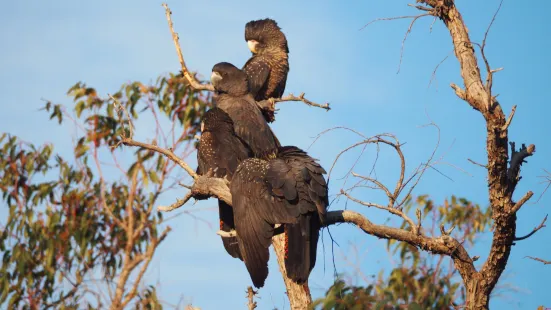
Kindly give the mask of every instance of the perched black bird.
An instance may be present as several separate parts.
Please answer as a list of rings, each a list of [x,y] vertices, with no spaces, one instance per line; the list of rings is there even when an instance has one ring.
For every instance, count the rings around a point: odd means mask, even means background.
[[[275,224],[284,224],[285,240],[285,264],[289,278],[301,284],[307,280],[310,272],[315,265],[317,245],[321,224],[325,216],[328,203],[328,187],[323,175],[327,172],[312,158],[299,148],[292,146],[279,148],[277,158],[269,160],[254,158],[247,159],[239,165],[230,186],[236,231],[241,254],[255,287],[262,287],[268,274],[269,248],[274,231]]]
[[[288,55],[289,51],[286,38],[280,28],[274,20],[270,19],[262,19],[248,22],[245,27],[245,39],[250,50],[253,54],[243,68],[247,75],[250,83],[250,90],[256,101],[266,100],[270,98],[279,98],[283,95],[289,70]],[[265,117],[268,122],[274,122],[274,112],[263,111]]]
[[[280,144],[268,125],[250,92],[247,77],[245,73],[230,63],[223,62],[215,65],[212,70],[211,80],[216,92],[215,98],[216,106],[225,111],[231,118],[234,124],[235,133],[249,148],[255,157],[262,158],[274,158]]]
[[[202,119],[201,128],[202,133],[197,150],[198,169],[197,173],[201,175],[205,174],[211,169],[214,177],[225,178],[231,181],[232,177],[240,163],[244,160],[252,156],[252,153],[247,147],[235,134],[232,121],[229,115],[219,108],[213,108],[206,112]],[[220,230],[228,232],[235,229],[233,212],[232,207],[218,199],[220,223]],[[222,238],[223,243],[226,250],[232,257],[242,259],[236,237]]]

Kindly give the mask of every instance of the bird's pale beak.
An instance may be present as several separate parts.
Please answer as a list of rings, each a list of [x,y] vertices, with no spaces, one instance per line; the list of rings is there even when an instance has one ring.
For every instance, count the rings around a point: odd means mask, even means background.
[[[248,40],[247,43],[249,50],[253,53],[257,53],[257,48],[258,42],[255,40]]]
[[[211,75],[211,82],[214,86],[215,85],[220,81],[222,80],[222,76],[217,72],[213,71]]]

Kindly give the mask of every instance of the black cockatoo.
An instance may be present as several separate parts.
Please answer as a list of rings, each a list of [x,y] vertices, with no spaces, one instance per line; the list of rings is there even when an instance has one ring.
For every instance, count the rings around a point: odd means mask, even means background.
[[[250,91],[256,101],[266,100],[270,98],[279,98],[283,95],[289,70],[288,55],[289,51],[286,38],[280,28],[274,20],[270,19],[262,19],[248,22],[245,27],[245,38],[249,48],[253,55],[246,63],[243,68],[248,77],[250,85]],[[268,122],[274,122],[274,112],[264,110],[263,113]]]
[[[264,118],[249,90],[249,85],[246,73],[229,63],[223,62],[215,65],[212,70],[211,82],[215,89],[216,94],[214,98],[217,107],[223,110],[229,115],[233,122],[236,135],[243,141],[252,152],[254,157],[263,158],[273,158],[277,154],[277,150],[280,145],[279,142]]]
[[[325,216],[328,203],[328,187],[323,175],[325,171],[316,161],[299,148],[292,146],[280,147],[277,158],[268,160],[253,158],[247,159],[239,165],[230,185],[236,232],[241,254],[254,285],[262,288],[268,273],[269,248],[274,231],[275,224],[284,224],[285,241],[285,264],[288,276],[297,283],[305,283],[315,263],[319,231]]]
[[[230,181],[238,166],[242,161],[252,156],[252,152],[247,147],[235,134],[232,121],[229,115],[219,108],[212,108],[203,115],[201,126],[202,134],[197,148],[198,174],[202,175],[212,170],[214,177],[225,178]],[[220,230],[228,232],[234,229],[234,219],[232,207],[227,204],[222,200],[218,200],[220,224]],[[222,238],[223,243],[226,250],[232,257],[242,259],[236,237]]]

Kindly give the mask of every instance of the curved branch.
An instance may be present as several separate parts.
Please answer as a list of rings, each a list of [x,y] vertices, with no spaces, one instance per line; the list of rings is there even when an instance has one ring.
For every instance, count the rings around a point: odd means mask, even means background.
[[[355,225],[367,234],[386,239],[392,239],[404,242],[429,252],[436,254],[448,255],[452,258],[456,267],[465,281],[469,281],[476,272],[472,260],[463,246],[455,239],[449,236],[444,236],[433,238],[401,229],[380,225],[374,224],[361,214],[353,211],[345,210],[343,211],[332,211],[328,212],[324,224],[327,226],[339,223],[350,223]]]
[[[400,210],[396,208],[388,207],[380,205],[375,203],[367,202],[362,201],[351,196],[343,190],[341,188],[341,194],[345,196],[349,199],[359,204],[369,207],[375,207],[380,209],[385,210],[392,214],[399,216],[405,220],[410,226],[415,234],[417,234],[417,226],[405,213]]]
[[[528,234],[522,237],[515,237],[514,241],[519,241],[524,240],[530,237],[534,234],[541,229],[545,227],[545,223],[548,217],[548,215],[546,215],[540,224],[536,227]]]
[[[165,12],[168,24],[175,46],[178,56],[181,67],[182,74],[187,80],[192,87],[197,90],[201,90],[214,91],[214,87],[210,84],[201,84],[189,71],[186,66],[181,49],[179,42],[179,38],[178,34],[174,31],[173,24],[171,17],[172,12],[171,11],[166,3],[161,4],[165,8]]]
[[[129,138],[123,137],[121,141],[124,145],[131,146],[135,146],[154,151],[160,153],[164,155],[184,169],[192,178],[196,179],[199,177],[194,170],[183,160],[177,157],[171,149],[165,149],[155,145],[136,141]]]

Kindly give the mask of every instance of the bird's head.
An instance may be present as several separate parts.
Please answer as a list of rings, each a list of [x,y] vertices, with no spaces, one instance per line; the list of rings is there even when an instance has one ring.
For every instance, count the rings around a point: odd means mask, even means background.
[[[211,132],[217,130],[223,129],[233,131],[233,122],[229,115],[221,109],[216,107],[209,110],[203,115],[201,125],[201,132]]]
[[[280,28],[274,20],[267,18],[268,19],[257,20],[248,22],[245,27],[245,39],[247,42],[249,48],[253,54],[262,54],[268,51],[284,51],[285,53],[289,53],[289,51],[286,38]]]
[[[222,62],[215,65],[212,70],[211,78],[211,82],[216,91],[220,93],[225,93],[238,96],[247,94],[249,92],[249,88],[248,81],[246,73],[245,73],[233,65],[226,62]]]

